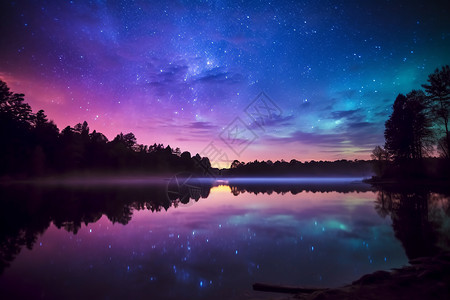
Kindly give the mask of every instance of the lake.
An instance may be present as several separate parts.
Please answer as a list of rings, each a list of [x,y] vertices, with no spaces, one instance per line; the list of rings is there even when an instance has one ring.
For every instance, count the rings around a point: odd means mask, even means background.
[[[252,290],[252,284],[256,282],[285,285],[322,287],[335,287],[350,283],[365,274],[405,266],[411,258],[433,254],[448,248],[450,235],[450,207],[448,194],[426,190],[377,190],[355,178],[299,179],[254,179],[188,180],[173,178],[169,181],[144,179],[83,181],[31,184],[11,184],[0,188],[0,229],[0,293],[8,298],[78,299],[82,298],[129,299],[247,299],[274,296]]]

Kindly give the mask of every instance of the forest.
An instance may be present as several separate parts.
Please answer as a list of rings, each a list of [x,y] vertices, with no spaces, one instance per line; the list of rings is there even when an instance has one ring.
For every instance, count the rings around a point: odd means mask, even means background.
[[[33,113],[29,104],[25,102],[24,94],[12,93],[5,82],[0,81],[0,136],[4,145],[0,148],[0,178],[33,178],[64,174],[75,175],[88,175],[115,174],[132,175],[155,174],[165,176],[185,172],[190,175],[211,177],[224,176],[344,176],[362,177],[370,175],[372,171],[372,161],[357,160],[353,161],[341,160],[332,162],[326,161],[319,161],[301,162],[294,159],[289,162],[283,161],[256,161],[245,163],[235,160],[229,169],[219,170],[212,168],[208,157],[202,157],[198,154],[191,156],[190,152],[181,152],[179,148],[173,148],[160,144],[146,145],[138,144],[133,133],[120,133],[110,142],[105,135],[95,130],[91,131],[87,122],[79,123],[72,127],[68,126],[60,131],[56,124],[48,118],[43,110]]]
[[[450,92],[450,67],[446,65],[429,75],[427,83],[422,85],[425,90],[414,90],[405,95],[399,94],[394,102],[392,113],[385,124],[385,145],[375,147],[371,155],[372,160],[350,160],[301,162],[294,159],[289,162],[283,161],[256,161],[246,163],[234,160],[229,169],[218,170],[212,168],[208,157],[202,157],[198,154],[192,156],[189,152],[161,144],[146,145],[138,144],[133,133],[120,133],[110,142],[105,135],[95,130],[91,131],[87,122],[79,123],[72,127],[68,126],[60,131],[54,122],[48,119],[43,109],[34,114],[29,104],[25,102],[24,94],[12,92],[4,81],[0,81],[0,136],[2,143],[0,150],[0,178],[24,178],[48,176],[59,174],[150,174],[167,175],[185,172],[197,176],[252,176],[256,177],[273,176],[308,176],[367,177],[375,173],[374,180],[382,180],[391,178],[444,179],[450,178],[450,137],[449,132]]]
[[[203,174],[211,169],[211,165],[207,157],[202,157],[198,154],[192,156],[188,151],[181,153],[179,148],[173,148],[159,144],[154,144],[150,146],[138,144],[133,133],[120,133],[110,142],[104,134],[94,130],[91,132],[87,122],[79,123],[72,127],[68,126],[60,131],[54,122],[50,121],[43,110],[33,113],[29,104],[24,101],[24,94],[12,93],[5,82],[0,81],[0,135],[2,142],[0,149],[0,177],[7,178],[24,178],[45,176],[57,174],[101,174],[109,172],[128,174],[173,174],[178,172],[187,171],[193,174]]]
[[[373,172],[373,161],[369,160],[348,160],[326,161],[315,161],[303,162],[293,159],[288,162],[283,160],[272,162],[271,160],[265,161],[256,161],[245,163],[237,160],[233,161],[229,170],[221,172],[229,176],[243,176],[241,175],[256,177],[280,176],[289,177],[369,177]]]
[[[450,101],[450,68],[447,64],[428,76],[427,83],[422,85],[425,90],[414,90],[405,95],[400,94],[396,97],[391,115],[385,124],[385,146],[376,146],[371,156],[374,161],[374,168],[378,179],[395,178],[407,179],[411,178],[422,179],[450,179],[450,146],[449,123]]]

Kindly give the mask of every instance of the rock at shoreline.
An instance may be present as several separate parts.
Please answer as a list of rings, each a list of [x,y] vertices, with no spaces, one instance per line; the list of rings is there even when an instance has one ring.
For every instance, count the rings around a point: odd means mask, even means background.
[[[378,271],[374,273],[363,276],[349,285],[338,288],[327,289],[308,294],[303,293],[295,295],[288,299],[313,299],[317,300],[324,299],[405,299],[450,299],[450,254],[443,254],[432,257],[417,258],[411,261],[409,265],[399,269],[395,269],[389,272],[385,271]]]

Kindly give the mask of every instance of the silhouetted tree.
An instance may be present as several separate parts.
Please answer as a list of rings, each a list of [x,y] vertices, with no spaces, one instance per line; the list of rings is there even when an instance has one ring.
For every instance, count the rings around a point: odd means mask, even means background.
[[[12,94],[12,93],[6,83],[0,80],[0,112],[2,112],[6,110],[6,106],[8,101]]]
[[[108,141],[107,137],[101,133],[100,133],[95,130],[90,134],[90,139],[93,143],[98,144],[106,144]]]
[[[40,109],[36,114],[34,120],[34,126],[32,133],[34,139],[32,142],[34,149],[32,155],[32,164],[35,175],[43,175],[48,172],[57,164],[56,159],[59,143],[59,130],[53,121],[49,121],[44,111]]]
[[[435,72],[429,75],[427,80],[428,84],[422,85],[431,101],[431,106],[433,114],[435,120],[439,120],[444,128],[444,138],[439,140],[438,146],[445,158],[450,158],[449,152],[450,146],[449,124],[450,106],[450,68],[447,64],[440,69],[442,70],[436,69]]]
[[[84,155],[85,155],[83,142],[80,135],[78,128],[73,128],[68,126],[61,131],[60,140],[60,145],[57,159],[59,163],[59,169],[64,172],[67,171],[72,171],[79,170],[82,165]]]
[[[389,159],[389,155],[385,149],[379,146],[377,146],[372,150],[371,157],[373,160],[382,161],[387,160]]]
[[[239,160],[234,160],[231,165],[230,167],[233,169],[238,168],[241,164]]]
[[[256,160],[252,162],[244,163],[237,160],[232,162],[230,169],[222,172],[229,175],[241,176],[244,175],[260,177],[263,176],[287,176],[291,177],[295,176],[353,176],[358,177],[363,176],[367,176],[372,173],[373,165],[372,167],[373,162],[364,160],[352,161],[342,160],[330,162],[331,161],[324,161],[318,162],[312,161],[303,163],[296,160],[292,160],[289,162],[283,161],[277,161],[273,163],[272,161],[260,161]]]
[[[150,173],[160,172],[166,175],[183,171],[187,171],[199,174],[210,171],[211,167],[208,159],[195,156],[193,159],[189,152],[181,153],[180,148],[164,147],[163,143],[150,146],[137,144],[134,133],[119,134],[110,142],[103,134],[94,130],[91,134],[88,122],[79,123],[72,127],[68,126],[60,132],[54,123],[50,121],[43,110],[33,114],[29,105],[25,103],[23,94],[16,94],[10,91],[6,83],[0,81],[0,138],[2,144],[0,148],[0,176],[17,176],[24,177],[32,175],[46,175],[58,172],[79,172],[104,171]],[[77,228],[78,225],[74,223],[73,228]]]
[[[29,105],[24,102],[23,94],[12,93],[6,83],[0,80],[0,138],[1,142],[0,151],[0,174],[22,173],[30,163],[30,159],[33,146],[32,144],[33,140],[31,129],[33,116]]]
[[[410,159],[421,159],[429,152],[432,145],[432,138],[431,123],[426,113],[426,101],[424,93],[420,91],[412,91],[406,96],[399,94],[396,99],[393,105],[393,112],[385,124],[385,148],[393,159],[398,162]]]
[[[40,109],[36,114],[35,119],[35,126],[42,126],[48,122],[47,116],[45,115],[44,110]]]
[[[134,134],[130,132],[124,135],[124,142],[126,146],[130,149],[132,149],[136,144],[136,138]]]
[[[10,98],[8,102],[9,108],[9,110],[15,120],[23,122],[27,122],[31,121],[31,108],[28,104],[24,102],[24,94],[18,94],[14,93]]]
[[[181,151],[179,147],[177,147],[173,150],[173,154],[179,156],[181,155]]]
[[[191,156],[190,152],[186,151],[182,153],[180,157],[181,157],[182,160],[187,161],[191,159]]]
[[[412,118],[412,127],[413,147],[412,151],[413,155],[413,158],[421,158],[429,154],[433,149],[433,132],[431,128],[432,124],[427,105],[427,100],[425,94],[421,91],[414,90],[407,95],[408,100],[407,105],[410,111]]]
[[[377,146],[372,150],[371,157],[375,162],[374,165],[375,169],[375,173],[379,176],[383,175],[387,164],[389,160],[389,153],[383,148],[379,146]]]
[[[437,149],[439,154],[440,152],[440,156],[444,158],[450,158],[450,154],[449,150],[450,150],[448,143],[447,137],[445,135],[437,140]]]

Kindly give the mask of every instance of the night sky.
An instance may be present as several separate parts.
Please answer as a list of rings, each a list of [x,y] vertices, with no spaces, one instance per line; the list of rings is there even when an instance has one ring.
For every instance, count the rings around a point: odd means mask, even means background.
[[[366,159],[375,145],[384,144],[384,122],[388,118],[396,95],[420,87],[435,68],[450,63],[450,5],[444,1],[130,1],[2,1],[0,5],[0,79],[6,81],[13,91],[25,93],[27,101],[35,112],[42,108],[60,129],[86,120],[91,128],[104,133],[110,140],[119,132],[133,132],[142,144],[164,143],[195,153],[241,161],[291,159],[305,160]],[[262,91],[268,96],[264,101],[276,108],[262,123],[252,118],[245,111]],[[237,124],[247,131],[242,137],[235,136],[230,149],[230,130]],[[211,149],[220,151],[220,155],[214,154]]]

